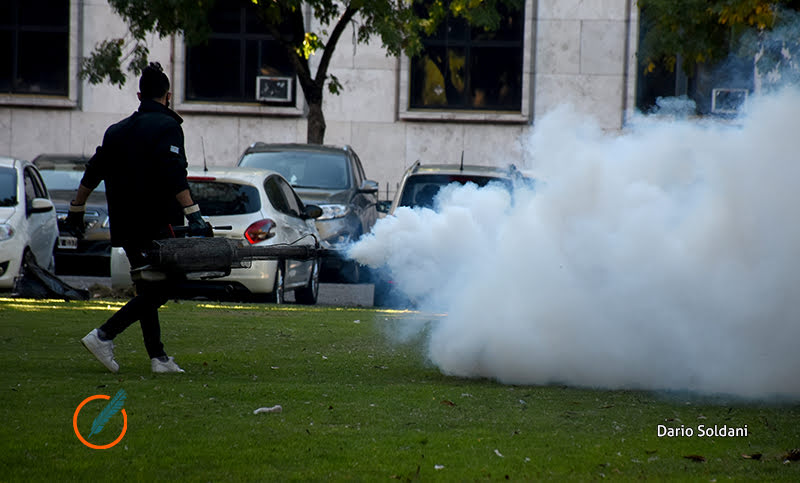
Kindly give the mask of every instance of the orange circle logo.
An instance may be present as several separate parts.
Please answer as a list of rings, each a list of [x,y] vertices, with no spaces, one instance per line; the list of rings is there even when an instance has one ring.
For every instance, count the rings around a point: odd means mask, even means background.
[[[127,415],[125,409],[121,409],[120,411],[123,417],[123,427],[121,433],[115,440],[108,444],[104,445],[96,445],[89,442],[82,436],[78,428],[78,416],[82,408],[89,402],[98,399],[109,400],[112,398],[106,395],[98,394],[99,395],[94,395],[87,398],[80,403],[76,409],[73,418],[73,425],[74,431],[78,439],[86,446],[93,449],[108,449],[114,446],[120,442],[124,436],[127,430]]]

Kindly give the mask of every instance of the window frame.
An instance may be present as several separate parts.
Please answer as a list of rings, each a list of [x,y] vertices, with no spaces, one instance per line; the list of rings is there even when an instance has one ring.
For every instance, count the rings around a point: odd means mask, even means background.
[[[63,108],[79,108],[79,80],[78,76],[79,68],[79,40],[83,35],[81,22],[83,1],[79,0],[69,0],[68,42],[67,77],[67,95],[60,95],[25,93],[0,93],[0,106],[21,106]]]
[[[531,121],[532,117],[533,92],[535,71],[534,66],[535,30],[536,20],[534,16],[536,8],[533,0],[525,0],[524,7],[524,12],[522,46],[522,61],[521,104],[519,112],[513,111],[504,111],[482,110],[459,108],[450,109],[442,108],[410,108],[411,96],[411,58],[404,54],[400,57],[398,119],[411,121],[415,120],[426,121],[457,121],[526,123]]]
[[[201,100],[190,100],[186,98],[187,64],[187,53],[188,45],[180,34],[172,37],[172,48],[174,60],[173,67],[173,97],[175,104],[175,109],[182,112],[195,113],[246,115],[268,115],[290,117],[300,117],[305,114],[306,102],[297,76],[294,77],[295,101],[294,105],[282,106],[265,104],[257,100],[247,101]],[[304,12],[304,18],[308,18],[310,11]],[[254,92],[257,86],[252,85]],[[302,8],[310,9],[307,5]]]
[[[23,176],[25,199],[26,217],[30,217],[33,213],[32,210],[33,200],[39,198],[50,199],[45,185],[38,171],[33,166],[25,166],[23,170]],[[29,193],[29,182],[33,193]]]
[[[288,204],[288,212],[286,214],[295,218],[300,218],[304,207],[302,202],[298,197],[289,183],[283,177],[275,177],[276,182],[284,194],[284,196]]]

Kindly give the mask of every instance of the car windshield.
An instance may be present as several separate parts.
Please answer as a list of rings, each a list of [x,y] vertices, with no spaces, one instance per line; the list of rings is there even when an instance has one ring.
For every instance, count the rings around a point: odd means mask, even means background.
[[[208,216],[221,216],[245,214],[257,212],[261,208],[258,190],[252,186],[229,182],[223,182],[189,179],[189,186],[193,200],[199,205],[201,213]]]
[[[17,175],[15,169],[6,167],[0,167],[0,206],[5,207],[17,206]]]
[[[404,187],[399,206],[414,207],[423,207],[432,208],[434,197],[442,187],[454,183],[462,184],[473,183],[481,187],[485,186],[491,182],[498,183],[510,191],[512,188],[512,182],[508,179],[489,176],[457,174],[459,175],[437,174],[426,174],[424,175],[413,175],[408,178]]]
[[[312,188],[332,190],[340,190],[349,188],[346,157],[340,154],[321,152],[299,151],[283,151],[279,152],[258,152],[248,153],[242,160],[239,166],[267,169],[280,173],[294,188]]]
[[[48,161],[37,162],[37,165],[48,189],[49,190],[77,190],[84,173],[85,165],[81,163],[71,162],[63,162],[63,163]],[[101,181],[94,191],[101,192],[105,192],[105,184]]]

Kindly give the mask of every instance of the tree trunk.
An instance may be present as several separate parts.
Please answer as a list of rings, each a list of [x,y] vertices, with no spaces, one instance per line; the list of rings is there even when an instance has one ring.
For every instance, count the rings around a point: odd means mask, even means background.
[[[309,109],[307,121],[307,143],[312,144],[323,144],[325,135],[326,125],[321,100],[318,102],[309,103]]]

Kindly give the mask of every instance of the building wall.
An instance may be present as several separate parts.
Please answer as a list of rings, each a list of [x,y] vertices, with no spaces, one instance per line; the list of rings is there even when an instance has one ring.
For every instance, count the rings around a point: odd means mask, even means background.
[[[350,144],[359,153],[368,176],[380,182],[382,196],[391,195],[404,170],[414,162],[459,162],[463,150],[466,163],[502,165],[513,162],[523,166],[525,158],[521,140],[535,127],[536,121],[559,104],[570,103],[594,118],[607,130],[620,130],[633,105],[637,11],[634,0],[527,0],[525,68],[527,87],[523,100],[524,115],[511,118],[488,114],[467,120],[446,113],[425,117],[410,113],[402,106],[407,99],[407,59],[386,56],[378,38],[369,44],[355,44],[352,30],[348,28],[336,49],[329,73],[338,76],[343,88],[339,96],[326,93],[323,108],[327,121],[326,144]],[[0,151],[29,159],[43,152],[93,152],[108,125],[134,112],[138,105],[136,79],[129,79],[125,86],[95,85],[75,80],[71,102],[62,105],[51,99],[12,99],[0,96]],[[186,148],[191,165],[202,165],[204,156],[209,165],[234,165],[243,149],[254,141],[277,142],[306,142],[306,122],[301,109],[294,113],[264,114],[264,110],[231,106],[199,106],[182,103],[183,47],[181,39],[150,37],[151,60],[159,60],[170,75],[175,93],[175,108],[185,119]],[[125,35],[125,24],[115,16],[105,0],[72,0],[73,66],[80,56],[87,56],[100,40]]]

